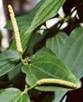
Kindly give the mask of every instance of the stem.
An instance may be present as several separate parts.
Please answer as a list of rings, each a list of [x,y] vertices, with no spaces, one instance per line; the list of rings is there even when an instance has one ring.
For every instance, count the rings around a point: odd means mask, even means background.
[[[11,5],[8,5],[8,8],[11,20],[13,26],[15,39],[16,43],[16,47],[18,52],[20,53],[18,54],[23,54],[23,50],[21,42],[20,35],[18,27],[15,16],[13,9]]]
[[[29,91],[36,87],[38,85],[36,84],[35,84],[29,88],[28,87],[28,91]]]
[[[26,84],[25,87],[24,91],[20,94],[22,95],[27,94],[27,92],[31,90],[37,86],[37,84],[34,85],[28,88]]]
[[[25,85],[25,89],[24,90],[21,94],[22,95],[27,94],[28,90],[27,85]]]

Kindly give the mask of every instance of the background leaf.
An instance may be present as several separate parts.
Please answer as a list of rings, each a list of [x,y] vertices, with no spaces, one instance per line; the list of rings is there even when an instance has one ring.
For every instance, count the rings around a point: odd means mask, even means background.
[[[63,32],[58,32],[57,35],[53,36],[53,37],[48,39],[46,43],[46,47],[50,49],[51,49],[52,52],[56,54],[57,57],[58,55],[58,58],[61,54],[63,45],[66,41],[68,38],[67,34]]]
[[[60,57],[64,62],[70,69],[74,74],[80,78],[83,77],[83,28],[78,27],[77,29],[76,27],[75,31],[74,29],[67,40],[61,50],[62,50],[61,56]]]
[[[39,26],[49,19],[57,14],[59,8],[64,4],[65,0],[54,0],[56,1],[52,0],[41,0],[39,3],[29,15],[19,18],[17,19],[20,19],[16,21],[18,21],[18,23],[21,33],[21,39],[23,47],[24,48],[26,48],[28,42],[30,38],[32,32]],[[19,21],[21,21],[25,22],[23,23]]]
[[[56,43],[57,37],[51,39],[47,41],[47,47],[53,51],[53,52],[57,54],[59,58],[63,61],[66,66],[70,68],[70,69],[74,74],[80,78],[83,76],[83,67],[82,69],[83,65],[83,39],[82,41],[83,37],[83,28],[79,27],[77,27],[77,28],[73,30],[69,37],[68,37],[66,41],[65,39],[63,45],[62,43],[61,45],[59,40],[58,39],[59,43],[58,45],[58,43]],[[51,44],[49,46],[50,41],[51,43],[53,41],[53,45]],[[56,49],[56,44],[58,47],[57,47]],[[59,50],[58,48],[59,48],[60,45],[60,49]],[[56,53],[59,52],[59,54]],[[56,50],[58,49],[58,51]]]

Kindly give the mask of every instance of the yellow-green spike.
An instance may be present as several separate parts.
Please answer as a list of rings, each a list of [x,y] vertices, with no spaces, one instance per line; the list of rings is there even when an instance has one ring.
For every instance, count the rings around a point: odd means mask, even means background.
[[[13,26],[15,38],[17,50],[19,53],[23,53],[23,50],[21,42],[20,35],[18,27],[15,16],[13,9],[11,5],[8,5],[8,8],[11,20]]]
[[[80,88],[81,86],[81,84],[78,84],[78,85],[71,82],[59,79],[42,79],[36,82],[38,83],[35,84],[39,85],[48,84],[54,84],[61,85],[74,89]]]

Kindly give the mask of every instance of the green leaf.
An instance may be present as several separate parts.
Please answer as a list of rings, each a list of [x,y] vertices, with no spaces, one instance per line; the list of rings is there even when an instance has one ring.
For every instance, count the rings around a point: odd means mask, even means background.
[[[23,94],[22,96],[22,92],[19,90],[15,88],[10,88],[2,90],[0,92],[0,102],[30,102],[29,97],[27,94]]]
[[[83,39],[82,41],[83,37],[83,28],[77,27],[77,28],[73,30],[69,37],[68,36],[67,41],[64,36],[64,40],[63,42],[65,43],[60,43],[60,41],[58,37],[58,35],[52,39],[48,40],[47,43],[47,47],[53,51],[55,53],[56,53],[57,56],[64,62],[66,66],[70,68],[70,69],[74,74],[80,78],[83,77]],[[54,44],[50,44],[52,41],[54,42],[52,43]],[[59,35],[60,37],[62,36],[60,35]],[[58,51],[59,53],[59,54],[57,53]],[[57,42],[58,39],[58,44]],[[57,49],[56,47],[57,45]]]
[[[29,64],[24,65],[22,69],[22,71],[26,74],[27,78],[26,77],[27,82],[30,86],[34,86],[37,82],[43,79],[51,79],[49,80],[53,79],[57,79],[62,80],[73,83],[74,84],[78,87],[80,86],[80,82],[79,81],[72,73],[61,61],[62,60],[60,60],[56,57],[54,53],[53,54],[50,50],[46,49],[42,49],[44,50],[41,50],[31,57],[31,63]],[[61,85],[57,83],[55,84],[50,82],[49,84],[51,85],[43,85],[43,86],[41,85],[35,88],[38,89],[45,91],[53,91],[57,90],[56,86],[58,85],[56,84]]]
[[[67,40],[61,50],[62,52],[60,58],[64,61],[65,65],[67,65],[74,74],[80,78],[83,77],[83,28],[78,27],[77,29],[76,27],[75,31],[74,29]]]
[[[9,89],[5,89],[0,91],[0,102],[12,102],[10,101],[14,102],[15,99],[20,95],[20,91],[18,89],[10,88]]]
[[[16,51],[8,50],[10,51],[6,51],[0,54],[0,77],[4,75],[5,74],[6,74],[15,68],[16,68],[17,64],[17,63],[19,60],[19,56],[17,52]]]
[[[28,15],[17,19],[18,23],[21,33],[21,39],[23,47],[24,48],[26,48],[28,42],[30,38],[31,34],[33,31],[34,30],[43,23],[49,19],[57,14],[59,8],[64,4],[65,0],[54,0],[56,1],[52,0],[41,0],[31,13]]]
[[[53,37],[48,39],[46,43],[46,47],[48,48],[52,51],[53,51],[54,54],[55,52],[56,56],[60,57],[59,56],[61,55],[62,51],[63,44],[65,43],[68,38],[67,34],[66,34],[63,32],[58,32],[57,35],[53,36]]]
[[[64,4],[65,0],[54,0],[56,1],[52,0],[44,0],[43,4],[41,6],[38,10],[33,20],[31,25],[30,30],[33,30],[46,21],[52,17],[56,15],[60,7]]]
[[[17,101],[14,102],[30,102],[29,96],[26,94],[22,95],[20,97]]]
[[[39,9],[38,9],[32,22],[30,26],[26,32],[24,32],[28,34],[31,33],[33,31],[39,26],[45,22],[52,17],[56,15],[60,7],[64,4],[65,0],[54,0],[56,1],[52,0],[44,0],[44,2],[42,2],[42,4]],[[41,2],[41,1],[40,0],[40,2]],[[29,37],[29,36],[28,35],[28,37]]]

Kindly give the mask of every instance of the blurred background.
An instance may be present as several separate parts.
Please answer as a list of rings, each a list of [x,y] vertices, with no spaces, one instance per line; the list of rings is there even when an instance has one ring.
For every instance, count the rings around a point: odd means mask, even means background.
[[[7,8],[8,4],[11,4],[13,7],[16,15],[22,15],[26,12],[30,12],[28,11],[32,10],[33,6],[34,8],[36,4],[37,4],[38,0],[0,0],[0,51],[4,51],[7,47],[8,49],[9,43],[9,35],[10,37],[8,30],[3,27],[6,25],[6,22],[9,18],[8,12]]]
[[[8,4],[11,4],[13,7],[16,15],[20,16],[21,15],[22,15],[27,12],[27,13],[31,11],[36,5],[40,0],[0,0],[0,52],[1,52],[5,50],[9,47],[9,43],[11,36],[11,31],[9,31],[5,28],[4,28],[7,22],[8,19],[9,21],[9,16],[7,8]],[[80,23],[83,28],[83,12],[82,14],[83,8],[83,4],[82,0],[66,0],[68,1],[64,4],[63,9],[64,9],[64,13],[63,12],[62,10],[60,13],[61,15],[62,13],[62,16],[65,13],[66,16],[69,15],[69,14],[74,7],[76,7],[77,12],[76,12],[77,14],[76,15],[74,14],[75,15],[73,19],[72,19],[68,22],[68,26],[62,31],[64,31],[68,34],[76,27],[80,25]],[[33,99],[34,101],[35,102],[51,102],[51,101],[54,97],[54,93],[44,93],[33,91],[35,92],[31,94],[32,101]],[[83,88],[79,89],[74,91],[68,92],[68,97],[66,102],[83,102]],[[23,86],[25,82],[24,83],[25,78],[22,74],[18,75],[20,76],[19,79],[15,79],[15,82],[13,79],[11,83],[12,83],[17,87],[21,89],[22,89],[25,87]],[[0,88],[4,88],[9,86],[10,84],[10,83],[6,77],[2,78],[0,78]],[[49,23],[49,25],[51,24],[53,23]],[[55,101],[56,100],[52,101],[55,102]],[[21,81],[21,85],[20,83]],[[52,30],[51,31],[52,33]]]

